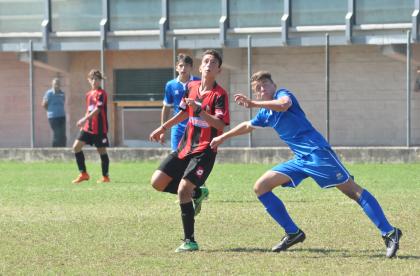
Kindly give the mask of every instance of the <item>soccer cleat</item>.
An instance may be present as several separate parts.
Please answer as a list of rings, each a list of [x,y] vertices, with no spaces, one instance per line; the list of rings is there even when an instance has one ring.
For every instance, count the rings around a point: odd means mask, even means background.
[[[200,250],[199,249],[197,242],[187,239],[174,251],[178,253],[183,252],[187,252]]]
[[[394,230],[384,236],[383,235],[383,239],[387,248],[386,253],[386,257],[389,258],[393,258],[396,254],[399,248],[399,241],[402,236],[402,232],[400,229],[396,228],[394,228]]]
[[[107,183],[111,182],[111,181],[109,177],[110,176],[103,176],[102,178],[97,180],[97,182],[98,184],[103,183]]]
[[[290,247],[297,243],[302,242],[304,241],[306,237],[305,233],[301,230],[299,229],[300,230],[296,233],[294,234],[287,234],[282,238],[281,242],[272,248],[273,253],[274,252],[278,252],[287,250]]]
[[[77,184],[83,181],[86,181],[90,179],[88,178],[90,178],[88,173],[87,172],[83,172],[81,173],[80,173],[78,177],[72,181],[72,183]]]
[[[209,191],[207,187],[203,186],[202,186],[198,189],[200,189],[201,193],[199,197],[193,199],[194,211],[194,216],[196,216],[200,213],[201,209],[202,201],[208,198],[209,194]]]

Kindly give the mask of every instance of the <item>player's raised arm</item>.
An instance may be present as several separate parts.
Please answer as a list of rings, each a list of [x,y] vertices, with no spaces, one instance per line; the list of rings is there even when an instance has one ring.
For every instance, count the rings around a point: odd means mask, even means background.
[[[211,148],[215,148],[222,144],[223,142],[232,137],[243,135],[251,132],[255,129],[251,125],[249,121],[247,121],[241,123],[232,129],[227,132],[223,133],[223,134],[212,139],[210,146]]]
[[[235,94],[234,97],[235,102],[239,105],[243,106],[247,108],[265,108],[273,110],[273,111],[282,112],[286,111],[292,104],[292,102],[289,96],[283,96],[278,99],[258,101],[255,101],[250,99],[246,96],[242,94]]]
[[[192,107],[194,111],[194,112],[198,112],[198,115],[202,118],[211,126],[219,130],[223,130],[226,125],[224,121],[216,116],[217,115],[212,115],[201,109],[201,106],[200,106],[196,103],[194,99],[188,98],[185,99],[187,105]]]

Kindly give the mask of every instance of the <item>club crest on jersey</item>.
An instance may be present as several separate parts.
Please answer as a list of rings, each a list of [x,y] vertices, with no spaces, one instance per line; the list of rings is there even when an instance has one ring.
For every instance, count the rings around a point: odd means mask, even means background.
[[[201,178],[203,176],[204,172],[203,166],[202,168],[201,166],[197,168],[195,173],[197,177]]]
[[[103,138],[102,143],[106,143],[107,141],[107,139],[105,138]]]

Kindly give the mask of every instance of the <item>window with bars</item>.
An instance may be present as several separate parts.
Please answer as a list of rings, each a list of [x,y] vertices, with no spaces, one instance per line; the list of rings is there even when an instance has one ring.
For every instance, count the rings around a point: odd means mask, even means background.
[[[164,68],[162,69],[120,69],[114,70],[115,90],[114,101],[162,101],[163,99],[165,86],[167,82],[173,78],[173,68]]]

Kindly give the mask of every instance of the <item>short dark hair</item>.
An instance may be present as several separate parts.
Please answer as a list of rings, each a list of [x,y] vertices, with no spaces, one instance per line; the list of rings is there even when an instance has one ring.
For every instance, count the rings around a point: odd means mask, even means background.
[[[272,77],[270,72],[266,71],[259,71],[255,73],[251,76],[251,83],[259,81],[268,80],[272,82],[273,82]]]
[[[101,72],[100,71],[96,69],[92,69],[88,74],[88,78],[91,79],[95,78],[100,79],[100,80],[105,79]]]
[[[189,56],[183,53],[179,53],[177,56],[176,60],[176,64],[180,63],[181,62],[185,62],[183,63],[188,64],[192,66],[193,66],[193,59]]]
[[[203,58],[206,55],[211,55],[217,59],[219,63],[219,67],[221,67],[222,63],[222,57],[221,55],[217,50],[213,49],[208,49],[210,50],[206,50],[202,55]]]

